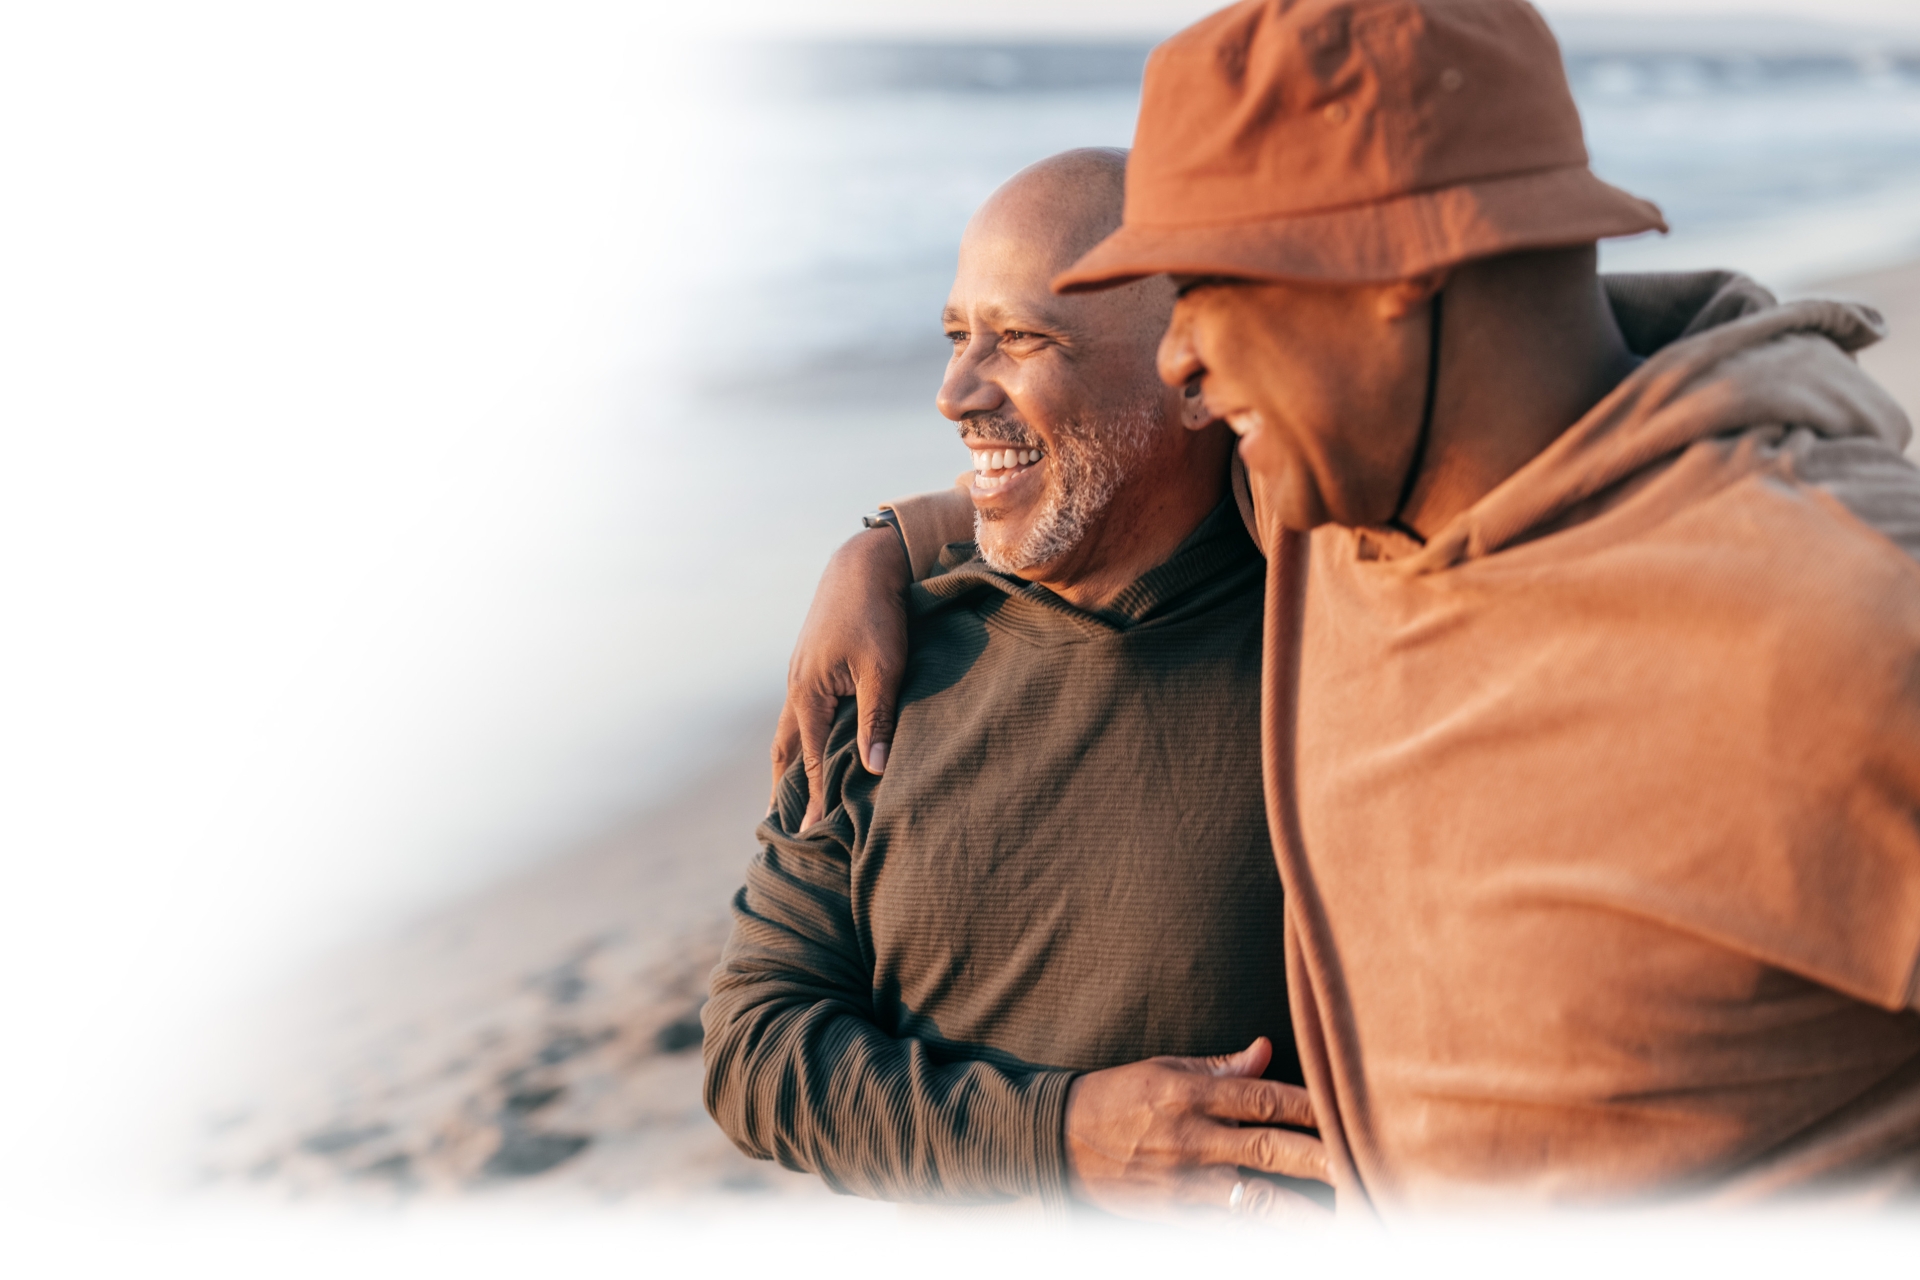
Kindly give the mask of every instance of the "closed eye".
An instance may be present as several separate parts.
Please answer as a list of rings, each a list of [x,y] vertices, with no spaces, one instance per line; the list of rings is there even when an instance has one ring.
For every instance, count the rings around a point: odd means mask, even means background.
[[[1003,346],[1013,348],[1017,351],[1031,351],[1053,340],[1049,334],[1032,331],[1009,329],[1001,332],[1000,341]]]
[[[1226,278],[1215,276],[1203,276],[1186,280],[1178,285],[1176,291],[1176,298],[1183,298],[1193,291],[1203,288],[1222,284],[1227,282]]]

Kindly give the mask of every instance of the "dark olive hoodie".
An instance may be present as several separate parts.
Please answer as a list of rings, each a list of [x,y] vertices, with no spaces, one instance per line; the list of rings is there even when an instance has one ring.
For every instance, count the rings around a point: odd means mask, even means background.
[[[723,1128],[749,1154],[817,1173],[838,1190],[888,1199],[987,1203],[1025,1197],[1064,1204],[1063,1106],[1073,1074],[1161,1055],[1233,1053],[1261,1034],[1277,1042],[1273,1074],[1297,1081],[1285,988],[1280,885],[1267,834],[1260,776],[1258,698],[1264,564],[1231,502],[1224,502],[1174,554],[1100,611],[1081,610],[1043,588],[988,570],[967,544],[948,548],[944,571],[912,592],[909,662],[888,770],[878,779],[857,764],[852,705],[843,708],[828,747],[826,818],[804,831],[805,774],[788,775],[734,906],[734,928],[705,1009],[706,1103]]]

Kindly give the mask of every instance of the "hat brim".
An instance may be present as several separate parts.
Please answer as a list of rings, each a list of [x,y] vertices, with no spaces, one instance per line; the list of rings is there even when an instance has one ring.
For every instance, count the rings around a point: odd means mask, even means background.
[[[1184,226],[1123,225],[1051,282],[1054,293],[1094,292],[1162,273],[1341,284],[1380,283],[1414,277],[1472,260],[1517,251],[1567,246],[1668,228],[1657,206],[1605,183],[1581,165],[1459,185],[1341,209],[1252,221]]]

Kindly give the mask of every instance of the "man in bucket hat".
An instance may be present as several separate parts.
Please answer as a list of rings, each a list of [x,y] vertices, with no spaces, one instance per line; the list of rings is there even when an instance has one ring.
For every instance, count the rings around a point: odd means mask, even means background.
[[[1123,226],[1054,282],[1072,292],[1167,272],[1182,292],[1159,355],[1163,379],[1196,387],[1239,434],[1269,561],[1263,742],[1270,825],[1283,876],[1295,1034],[1342,1205],[1391,1213],[1474,1201],[1593,1205],[1686,1194],[1735,1201],[1838,1186],[1863,1196],[1903,1191],[1920,1173],[1920,543],[1920,473],[1902,459],[1909,424],[1850,357],[1882,332],[1867,309],[1820,301],[1784,305],[1737,275],[1598,278],[1593,241],[1660,227],[1658,211],[1592,177],[1552,36],[1520,0],[1248,0],[1196,24],[1156,50],[1147,73]]]

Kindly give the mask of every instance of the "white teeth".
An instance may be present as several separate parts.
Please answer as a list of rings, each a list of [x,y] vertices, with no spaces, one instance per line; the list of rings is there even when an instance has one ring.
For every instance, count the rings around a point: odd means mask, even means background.
[[[974,470],[983,475],[989,472],[1002,471],[1037,463],[1042,459],[1043,455],[1039,449],[982,449],[970,450]]]

